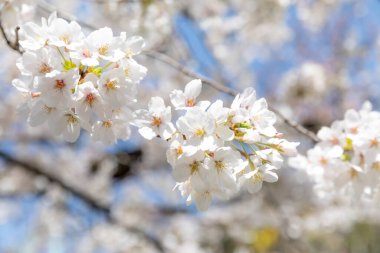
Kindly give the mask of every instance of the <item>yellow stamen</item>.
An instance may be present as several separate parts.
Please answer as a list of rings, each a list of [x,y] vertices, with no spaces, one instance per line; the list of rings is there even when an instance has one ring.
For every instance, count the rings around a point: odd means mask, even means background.
[[[319,161],[321,165],[326,166],[328,164],[328,160],[325,158],[321,158]]]
[[[182,146],[180,146],[176,148],[176,155],[179,156],[183,154],[183,151]]]
[[[67,114],[65,115],[66,117],[66,121],[70,124],[74,124],[78,123],[78,119],[71,114]]]
[[[52,71],[52,67],[51,67],[47,64],[46,63],[42,63],[40,66],[39,71],[39,73],[43,74],[50,73]]]
[[[376,139],[372,139],[370,142],[370,147],[373,148],[377,148],[379,145],[379,141]]]
[[[195,135],[199,137],[203,137],[205,134],[205,132],[203,128],[200,128],[195,131]]]
[[[224,163],[221,161],[215,161],[215,168],[216,168],[218,172],[222,171],[225,167]]]
[[[195,100],[192,98],[188,99],[187,99],[185,104],[186,104],[187,107],[193,107],[195,104]]]
[[[115,90],[116,88],[116,86],[118,82],[115,80],[109,80],[105,85],[108,90]]]
[[[112,121],[108,120],[109,121],[103,121],[102,126],[106,128],[111,128],[112,126]]]
[[[156,116],[154,116],[153,115],[152,120],[151,122],[152,126],[157,126],[157,127],[161,125],[162,121],[161,123],[161,118]]]
[[[193,174],[197,172],[198,172],[199,168],[199,163],[196,161],[194,161],[191,165],[190,163],[191,173],[192,174]]]
[[[98,51],[100,55],[106,55],[108,51],[109,47],[108,45],[101,45],[103,46],[99,47]]]

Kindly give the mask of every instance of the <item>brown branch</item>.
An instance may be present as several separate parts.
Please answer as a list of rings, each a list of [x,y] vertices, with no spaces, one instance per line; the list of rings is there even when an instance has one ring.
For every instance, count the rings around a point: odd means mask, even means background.
[[[159,52],[153,51],[145,51],[141,53],[149,57],[160,61],[166,64],[188,76],[192,78],[201,79],[203,83],[213,87],[213,88],[231,96],[237,96],[238,92],[218,82],[203,76],[195,72],[181,64],[174,59],[165,54]],[[316,134],[309,130],[304,127],[295,121],[289,119],[285,116],[277,109],[270,106],[269,105],[269,109],[275,113],[284,123],[294,129],[301,134],[305,136],[311,140],[316,143],[320,141]]]
[[[2,35],[6,42],[9,47],[15,51],[16,51],[21,54],[24,52],[20,46],[19,41],[19,32],[20,28],[18,25],[15,29],[15,41],[11,41],[11,40],[8,36],[2,23],[1,17],[0,19],[0,30]]]
[[[38,1],[37,6],[42,10],[49,14],[55,11],[56,11],[58,15],[62,17],[64,19],[71,21],[75,21],[83,27],[85,27],[90,30],[94,30],[98,29],[94,26],[90,24],[83,21],[79,20],[73,15],[69,13],[59,10],[58,10],[52,5],[44,1]]]
[[[73,185],[67,182],[55,174],[48,171],[28,162],[26,162],[7,153],[0,150],[0,157],[7,162],[11,164],[17,165],[24,169],[37,175],[42,176],[49,180],[49,181],[58,185],[65,190],[70,193],[79,198],[95,209],[104,213],[107,219],[110,223],[115,225],[124,227],[128,231],[136,234],[141,236],[147,240],[160,252],[165,252],[162,244],[157,238],[150,234],[135,227],[130,227],[122,224],[112,215],[111,206],[104,202],[100,201],[93,196],[79,189]]]

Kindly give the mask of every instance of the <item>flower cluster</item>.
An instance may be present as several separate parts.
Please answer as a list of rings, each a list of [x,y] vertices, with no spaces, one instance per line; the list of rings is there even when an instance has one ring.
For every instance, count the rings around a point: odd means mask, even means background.
[[[321,140],[315,147],[308,151],[306,157],[300,155],[294,158],[289,161],[290,165],[296,168],[303,169],[309,174],[315,183],[315,188],[317,192],[321,197],[332,196],[334,191],[338,196],[344,196],[358,200],[370,200],[378,195],[380,184],[380,135],[379,131],[380,127],[380,113],[372,110],[371,104],[367,101],[359,112],[352,109],[347,111],[343,120],[335,121],[330,127],[324,127],[318,132],[318,136]]]
[[[269,110],[265,99],[256,99],[255,91],[251,88],[246,89],[243,93],[236,96],[230,108],[224,107],[222,101],[218,100],[212,104],[208,101],[198,101],[202,86],[201,80],[193,80],[186,85],[185,90],[174,90],[170,95],[171,103],[177,111],[184,111],[183,115],[178,118],[175,125],[172,123],[171,106],[165,106],[164,100],[159,97],[152,97],[147,110],[137,110],[134,115],[135,119],[133,124],[138,127],[141,135],[148,140],[158,137],[168,141],[167,160],[173,168],[174,179],[178,182],[176,186],[189,204],[194,201],[199,209],[203,210],[208,208],[213,197],[228,199],[238,192],[240,188],[245,188],[252,193],[259,191],[263,182],[274,182],[278,180],[276,172],[281,166],[283,161],[282,154],[291,156],[296,154],[296,147],[298,143],[289,142],[281,138],[282,136],[273,126],[276,120],[275,114]]]
[[[58,18],[54,12],[47,20],[43,18],[41,27],[31,22],[27,23],[21,27],[22,39],[19,43],[25,51],[18,61],[17,66],[25,78],[13,80],[13,85],[19,90],[25,94],[30,112],[28,119],[31,126],[47,124],[52,132],[57,135],[62,135],[66,141],[74,142],[79,137],[81,127],[90,132],[93,139],[109,144],[114,143],[118,139],[127,139],[130,134],[129,123],[132,113],[127,106],[136,101],[136,86],[145,75],[147,70],[133,59],[133,56],[139,53],[144,45],[142,37],[133,37],[127,38],[125,33],[121,33],[120,36],[114,36],[111,29],[106,27],[92,32],[86,37],[76,22],[68,22],[63,19]]]

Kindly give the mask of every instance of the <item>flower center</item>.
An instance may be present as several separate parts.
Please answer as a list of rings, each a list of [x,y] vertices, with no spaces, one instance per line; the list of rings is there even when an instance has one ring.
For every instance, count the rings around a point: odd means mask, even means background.
[[[66,44],[70,44],[71,43],[71,39],[70,35],[66,34],[63,35],[59,38]]]
[[[179,156],[183,154],[183,151],[182,146],[180,146],[176,148],[176,155]]]
[[[378,161],[377,161],[373,163],[371,167],[373,167],[371,168],[377,171],[380,171],[380,162]]]
[[[156,127],[160,126],[161,122],[162,124],[161,119],[161,118],[156,116],[153,116],[152,118],[152,122],[150,123],[154,126],[158,126]]]
[[[197,130],[196,128],[195,135],[199,137],[203,137],[205,134],[205,132],[203,128],[198,128]]]
[[[108,51],[109,47],[108,45],[101,45],[103,46],[99,47],[98,51],[100,55],[106,55]]]
[[[253,179],[254,183],[263,182],[264,178],[264,177],[261,172],[257,172],[254,176]]]
[[[325,158],[321,158],[319,161],[321,165],[326,166],[328,164],[328,160]]]
[[[55,88],[58,89],[62,90],[65,86],[65,82],[62,80],[56,80],[56,83]]]
[[[128,58],[132,58],[133,53],[131,49],[129,48],[128,48],[125,53],[126,53],[126,57]]]
[[[128,68],[125,68],[124,71],[125,76],[128,77],[129,77],[129,73],[130,75],[129,70]]]
[[[65,117],[66,115],[66,119],[67,123],[71,124],[75,124],[78,123],[78,119],[74,116],[71,114],[66,114]]]
[[[370,147],[373,148],[377,148],[379,145],[379,141],[376,139],[372,139],[370,142]]]
[[[358,177],[358,172],[354,169],[350,169],[349,176],[350,174],[351,179],[353,179],[357,177]]]
[[[195,99],[191,98],[189,99],[187,99],[185,104],[186,104],[187,107],[193,107],[195,104]]]
[[[102,126],[106,128],[111,128],[112,126],[112,121],[108,120],[107,121],[103,121]]]
[[[338,145],[339,143],[339,139],[336,137],[335,137],[331,139],[331,144],[334,145]]]
[[[358,128],[356,127],[354,127],[350,129],[351,133],[353,134],[357,134],[358,132]]]
[[[109,80],[105,85],[108,90],[114,90],[116,89],[117,81],[115,80]]]
[[[92,106],[96,99],[96,96],[92,93],[90,93],[86,95],[85,102],[91,106]]]
[[[39,73],[44,74],[49,73],[53,70],[52,69],[48,64],[44,63],[43,62],[40,66],[39,71]]]
[[[191,164],[190,163],[191,173],[192,174],[193,174],[197,172],[198,172],[199,168],[199,162],[195,161]]]
[[[222,171],[225,167],[224,163],[221,161],[215,161],[215,166],[218,172]]]

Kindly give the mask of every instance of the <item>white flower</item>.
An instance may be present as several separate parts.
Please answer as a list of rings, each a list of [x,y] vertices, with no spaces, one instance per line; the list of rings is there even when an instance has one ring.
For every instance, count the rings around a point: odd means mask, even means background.
[[[179,182],[183,182],[187,180],[190,176],[200,172],[200,171],[205,169],[204,166],[203,161],[205,157],[205,155],[203,151],[199,150],[197,150],[197,152],[190,156],[182,156],[177,162],[174,168],[173,169],[173,175],[176,181]]]
[[[98,90],[95,88],[93,83],[91,82],[86,82],[84,83],[79,85],[76,94],[75,106],[76,112],[82,118],[89,120],[92,112],[95,112],[101,118],[104,114],[104,108],[103,103],[104,103],[100,95]]]
[[[170,94],[170,98],[173,105],[176,109],[185,109],[191,107],[198,106],[204,109],[205,109],[209,106],[210,102],[208,101],[201,101],[197,102],[196,98],[199,96],[201,92],[202,86],[201,80],[197,79],[191,81],[185,86],[185,90],[183,91],[179,90],[175,90]]]
[[[20,26],[20,34],[22,34],[22,37],[19,42],[23,49],[30,50],[34,51],[40,49],[46,45],[48,41],[49,36],[46,21],[45,19],[45,24],[41,25],[43,26],[38,26],[38,25],[32,22],[28,22]]]
[[[119,62],[119,66],[124,70],[125,77],[130,81],[134,83],[140,82],[146,75],[147,73],[147,69],[143,66],[137,63],[134,59],[128,58],[124,58]]]
[[[102,59],[113,62],[115,62],[122,59],[125,55],[122,51],[118,49],[118,38],[113,37],[113,33],[111,29],[107,27],[94,31],[87,36],[82,45],[78,46],[75,51],[70,52],[70,56],[74,59],[80,60],[82,65],[89,66],[97,66],[100,64],[99,60]]]
[[[252,107],[256,100],[256,93],[254,89],[250,87],[251,88],[246,88],[243,92],[243,93],[237,95],[233,101],[231,105],[231,109],[234,110],[238,110],[242,108],[248,109]]]
[[[274,113],[268,110],[267,102],[264,98],[260,98],[262,99],[257,100],[249,110],[249,114],[251,121],[255,126],[259,132],[265,135],[269,136],[273,136],[276,134],[276,130],[273,126],[273,125],[276,121],[276,117]]]
[[[35,102],[34,106],[31,109],[31,113],[29,116],[28,121],[30,125],[34,127],[42,124],[46,122],[51,122],[59,113],[57,109],[57,108],[47,106],[43,101],[39,99],[39,100]]]
[[[175,129],[171,121],[171,110],[170,106],[166,107],[164,102],[161,97],[152,97],[150,101],[148,106],[148,110],[137,110],[134,115],[135,119],[134,124],[135,126],[139,127],[139,133],[145,138],[149,140],[153,139],[154,137],[159,136],[164,139],[168,139],[172,136],[175,131]]]
[[[33,52],[28,51],[23,54],[21,58],[17,62],[17,66],[23,75],[31,76],[50,76],[54,75],[62,70],[61,59],[57,53],[45,48],[40,49],[40,50]]]
[[[188,110],[185,115],[180,117],[177,121],[177,127],[180,132],[185,135],[189,142],[193,145],[199,146],[206,151],[209,147],[214,141],[213,135],[215,130],[215,123],[213,118],[205,111],[198,107],[195,107]]]
[[[117,139],[126,140],[130,137],[130,132],[129,123],[131,119],[131,112],[128,110],[115,110],[110,117],[106,117],[98,121],[94,124],[92,128],[92,132],[91,137],[92,135],[93,140],[102,142],[109,145],[116,143]]]
[[[72,20],[69,24],[65,19],[57,18],[53,20],[48,28],[48,44],[59,47],[64,47],[68,49],[73,49],[79,47],[83,42],[84,38],[84,34],[82,33],[80,25],[76,22]]]
[[[246,188],[250,193],[255,193],[259,191],[262,187],[263,181],[271,183],[278,181],[278,177],[276,173],[274,172],[275,168],[272,166],[268,164],[259,167],[245,174],[239,178],[240,183],[242,187]]]
[[[238,188],[236,180],[236,174],[240,173],[247,165],[247,162],[242,159],[241,155],[237,152],[228,147],[221,147],[214,151],[211,156],[205,159],[205,164],[207,169],[208,183],[217,187],[226,192],[228,196],[232,196],[236,192]]]
[[[73,92],[74,92],[79,79],[79,75],[77,74],[75,70],[71,70],[67,72],[60,73],[51,77],[42,77],[38,78],[38,87],[37,91],[41,91],[41,98],[48,106],[53,107],[66,108],[71,105],[72,105],[73,101]]]
[[[278,150],[285,155],[289,157],[296,156],[298,152],[297,153],[297,148],[300,143],[298,142],[290,142],[286,140],[277,138],[272,138],[268,140],[268,144],[274,145],[273,147]]]
[[[118,68],[114,68],[109,71],[103,72],[99,80],[99,92],[102,97],[107,104],[113,108],[117,108],[135,100],[136,92],[135,85],[127,81],[125,77],[122,69]]]
[[[225,141],[229,141],[233,140],[234,136],[234,132],[232,131],[227,123],[228,115],[229,117],[229,111],[231,111],[227,108],[223,107],[223,103],[221,100],[217,100],[217,101],[210,105],[211,106],[207,109],[207,113],[208,113],[214,118],[215,124],[215,133],[217,137]]]
[[[145,45],[144,39],[142,37],[138,36],[133,36],[128,38],[127,39],[125,31],[120,34],[120,45],[121,51],[123,51],[127,57],[131,58],[131,57],[136,55],[140,53],[144,47]]]
[[[57,135],[62,134],[64,140],[70,142],[75,142],[78,138],[80,134],[80,130],[82,125],[87,127],[88,130],[88,126],[86,126],[86,122],[82,122],[78,115],[77,115],[70,111],[62,111],[58,116],[53,119],[53,124],[56,130],[55,130]]]

